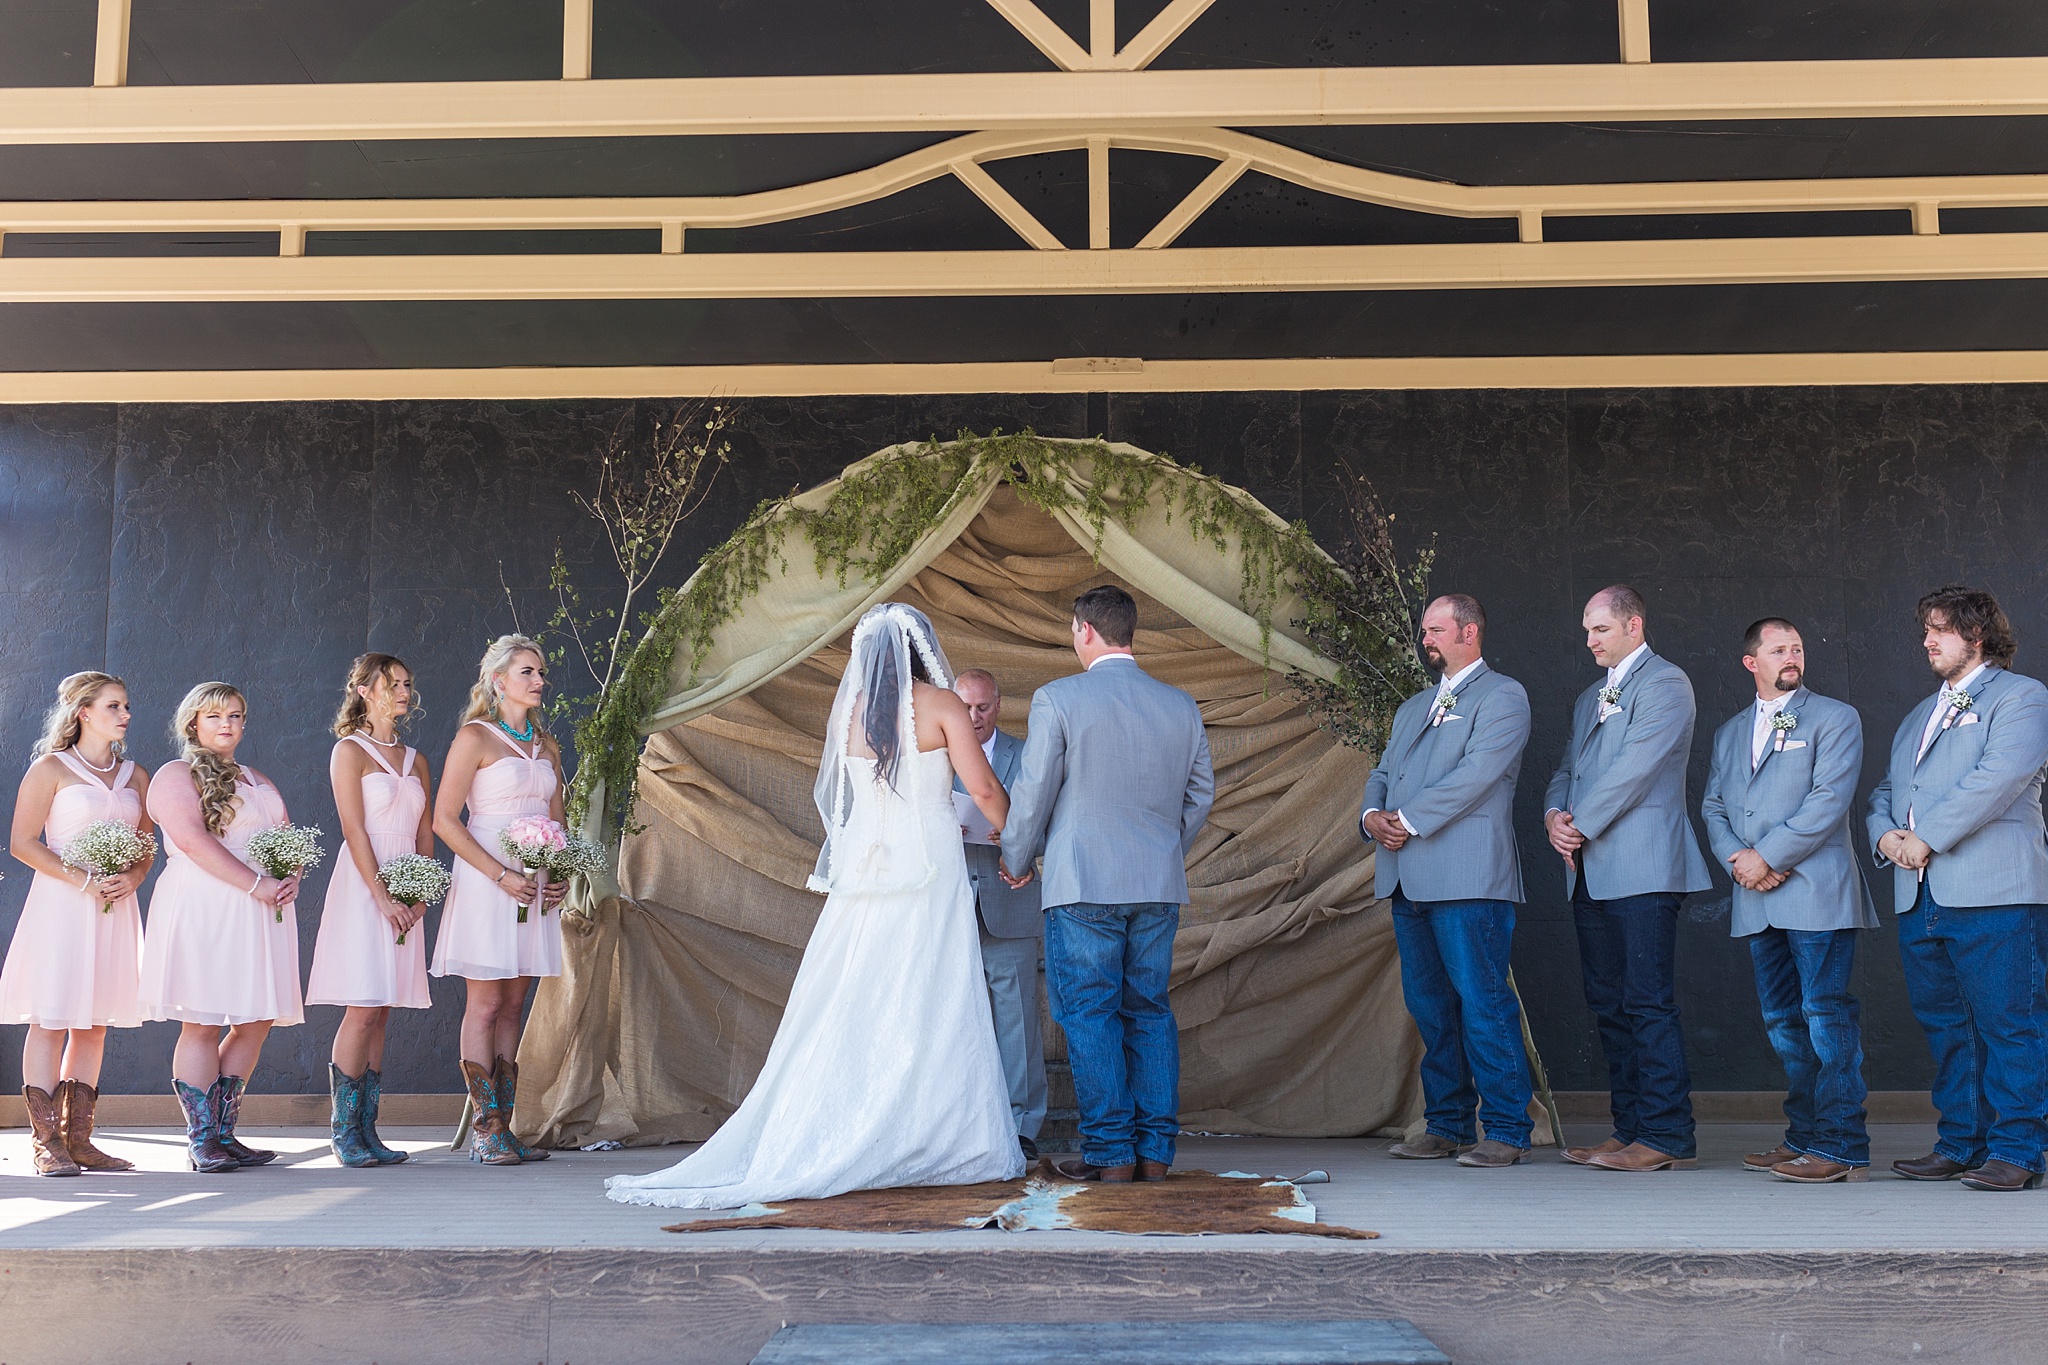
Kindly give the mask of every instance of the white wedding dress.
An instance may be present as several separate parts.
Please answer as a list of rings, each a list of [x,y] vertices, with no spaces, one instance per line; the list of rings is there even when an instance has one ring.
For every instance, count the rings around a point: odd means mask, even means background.
[[[832,888],[805,952],[764,1066],[741,1106],[713,1136],[678,1164],[652,1174],[607,1179],[608,1197],[631,1204],[717,1209],[884,1187],[964,1184],[1015,1178],[1025,1169],[993,1027],[947,751],[916,752],[906,688],[894,785],[877,779],[876,760],[845,753],[837,768],[828,757],[820,787],[829,832],[814,889]],[[900,620],[896,626],[950,683],[941,654]],[[845,744],[846,709],[842,695],[827,742]],[[929,630],[920,613],[894,603],[871,611],[906,613]],[[849,673],[860,667],[863,620]],[[896,653],[883,638],[874,652]]]

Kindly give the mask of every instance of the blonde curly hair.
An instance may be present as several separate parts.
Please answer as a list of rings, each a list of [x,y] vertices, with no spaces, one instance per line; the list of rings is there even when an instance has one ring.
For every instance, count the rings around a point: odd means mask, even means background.
[[[242,772],[239,764],[221,758],[198,743],[196,724],[199,715],[209,709],[239,702],[246,718],[248,700],[237,688],[223,682],[213,681],[194,686],[177,706],[171,729],[171,739],[181,747],[181,757],[188,763],[199,798],[206,828],[216,836],[222,835],[233,818],[236,804],[236,783]]]

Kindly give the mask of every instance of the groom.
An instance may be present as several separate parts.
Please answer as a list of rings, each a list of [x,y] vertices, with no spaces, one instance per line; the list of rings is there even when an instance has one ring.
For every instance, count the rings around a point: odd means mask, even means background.
[[[1106,584],[1083,593],[1073,604],[1072,644],[1085,672],[1050,682],[1033,696],[1023,761],[1001,842],[1005,881],[1020,887],[1043,852],[1047,979],[1053,1016],[1065,1032],[1080,1113],[1081,1159],[1054,1164],[1055,1173],[1071,1179],[1123,1182],[1164,1180],[1172,1163],[1178,1129],[1179,1039],[1167,995],[1174,938],[1186,893],[1185,858],[1214,801],[1211,760],[1199,708],[1187,693],[1150,678],[1132,658],[1137,604],[1124,590]]]

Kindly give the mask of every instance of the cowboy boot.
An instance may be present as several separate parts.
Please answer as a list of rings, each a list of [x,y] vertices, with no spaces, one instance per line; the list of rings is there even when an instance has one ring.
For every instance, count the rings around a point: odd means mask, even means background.
[[[34,1086],[24,1086],[23,1094],[27,1105],[32,1133],[32,1154],[34,1169],[39,1176],[76,1176],[82,1172],[69,1154],[62,1134],[60,1112],[56,1097]]]
[[[474,1114],[470,1142],[470,1161],[485,1164],[500,1165],[519,1164],[520,1159],[509,1139],[504,1118],[499,1108],[491,1074],[478,1064],[465,1060],[460,1063]]]
[[[134,1170],[133,1162],[106,1154],[91,1143],[98,1094],[94,1087],[74,1078],[60,1082],[56,1098],[60,1111],[66,1149],[73,1162],[83,1170],[99,1172],[116,1172]]]
[[[364,1081],[350,1077],[330,1061],[330,1088],[331,1098],[330,1145],[337,1160],[345,1167],[355,1168],[378,1165],[378,1159],[363,1140],[361,1130]]]
[[[382,1143],[376,1129],[376,1122],[381,1102],[381,1074],[376,1068],[366,1068],[361,1081],[362,1100],[358,1129],[364,1142],[380,1164],[401,1164],[409,1158],[406,1152],[389,1147]]]
[[[218,1141],[218,1120],[210,1094],[174,1079],[174,1089],[186,1119],[188,1147],[188,1164],[192,1170],[204,1173],[230,1172],[239,1169],[240,1163]]]
[[[505,1136],[522,1162],[536,1162],[548,1159],[550,1152],[522,1143],[511,1129],[515,1105],[518,1069],[515,1063],[500,1055],[494,1061],[493,1084],[504,1127]]]
[[[241,1101],[247,1085],[246,1079],[222,1074],[208,1092],[213,1104],[220,1145],[242,1166],[260,1166],[274,1160],[277,1152],[249,1147],[238,1140],[235,1135]]]

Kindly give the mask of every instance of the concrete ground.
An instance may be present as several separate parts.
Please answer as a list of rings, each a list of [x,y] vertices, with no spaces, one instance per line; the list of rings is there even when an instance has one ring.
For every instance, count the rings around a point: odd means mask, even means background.
[[[1304,1187],[1325,1220],[1381,1232],[1374,1242],[1277,1235],[1143,1237],[1084,1232],[861,1234],[792,1230],[667,1235],[660,1226],[691,1214],[613,1204],[602,1197],[602,1176],[659,1168],[684,1149],[560,1154],[538,1166],[487,1169],[446,1150],[446,1130],[394,1129],[385,1135],[415,1155],[399,1168],[340,1169],[315,1129],[249,1130],[245,1136],[286,1153],[272,1166],[209,1178],[184,1172],[178,1132],[115,1128],[103,1145],[142,1164],[142,1173],[57,1180],[29,1176],[26,1133],[0,1131],[0,1361],[202,1361],[217,1365],[512,1361],[745,1365],[779,1327],[793,1322],[1059,1322],[1409,1319],[1461,1365],[1722,1365],[1730,1361],[2039,1365],[2048,1349],[2048,1191],[2004,1197],[1890,1178],[1882,1166],[1930,1146],[1925,1125],[1881,1125],[1875,1132],[1879,1174],[1865,1184],[1803,1188],[1738,1169],[1740,1153],[1771,1144],[1772,1127],[1705,1125],[1702,1170],[1635,1177],[1570,1167],[1548,1148],[1529,1165],[1495,1172],[1389,1159],[1384,1140],[1185,1139],[1182,1165],[1290,1176],[1321,1167],[1333,1182]]]
[[[1324,1168],[1332,1183],[1304,1187],[1323,1220],[1381,1232],[1376,1243],[1303,1238],[1292,1249],[1330,1254],[1412,1251],[1833,1250],[2048,1251],[2048,1190],[2005,1197],[1892,1178],[1888,1161],[1929,1150],[1933,1132],[1917,1125],[1880,1125],[1874,1132],[1874,1170],[1868,1183],[1805,1188],[1739,1169],[1740,1154],[1772,1145],[1778,1130],[1751,1125],[1709,1125],[1701,1131],[1701,1170],[1631,1176],[1570,1166],[1546,1147],[1526,1166],[1492,1172],[1389,1158],[1389,1140],[1183,1139],[1180,1166],[1286,1176]],[[713,1215],[618,1205],[602,1197],[604,1176],[655,1169],[681,1156],[687,1148],[557,1153],[546,1163],[513,1169],[479,1167],[447,1149],[446,1132],[397,1128],[384,1136],[414,1156],[403,1167],[351,1170],[338,1166],[314,1129],[245,1131],[244,1138],[283,1152],[271,1166],[212,1177],[185,1172],[179,1132],[128,1128],[100,1134],[104,1149],[139,1163],[141,1173],[57,1180],[32,1178],[25,1130],[0,1130],[0,1248],[185,1247],[676,1247],[662,1224]],[[1015,1246],[1020,1237],[1056,1245],[1129,1244],[1117,1234],[956,1232],[910,1235],[780,1231],[696,1235],[697,1245],[763,1249],[940,1241],[950,1248]],[[1159,1250],[1270,1244],[1270,1236],[1147,1239]],[[1604,1133],[1581,1128],[1573,1140],[1594,1141]]]

